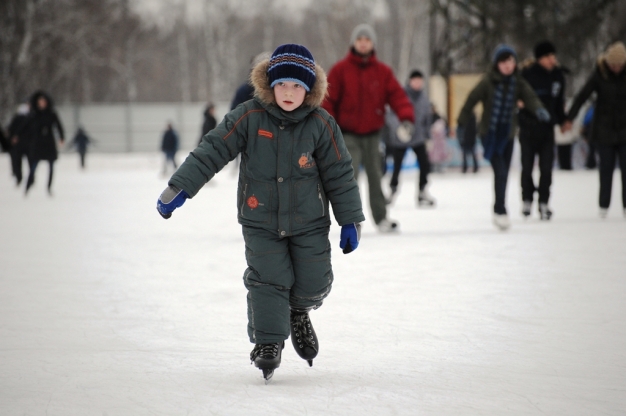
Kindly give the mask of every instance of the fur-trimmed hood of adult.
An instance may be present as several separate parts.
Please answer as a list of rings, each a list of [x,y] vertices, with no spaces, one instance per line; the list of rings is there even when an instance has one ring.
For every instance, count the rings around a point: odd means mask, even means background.
[[[267,73],[269,65],[269,59],[265,59],[257,64],[252,70],[250,76],[250,81],[254,89],[254,95],[258,100],[267,105],[273,104],[276,105],[273,89],[270,85]],[[328,94],[328,83],[325,71],[317,63],[315,66],[316,80],[314,85],[310,92],[308,92],[302,106],[308,106],[312,108],[319,108]]]
[[[605,59],[605,53],[599,55],[596,61],[597,70],[604,79],[609,80],[611,76],[616,79],[620,78],[622,79],[626,79],[626,67],[618,74],[613,74],[610,69]]]

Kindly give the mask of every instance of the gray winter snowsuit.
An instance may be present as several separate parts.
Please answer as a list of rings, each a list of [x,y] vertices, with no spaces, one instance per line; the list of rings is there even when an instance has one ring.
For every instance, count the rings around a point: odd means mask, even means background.
[[[358,187],[351,164],[351,157],[347,150],[340,130],[332,117],[319,107],[326,93],[327,86],[326,77],[321,67],[316,67],[317,81],[301,107],[288,113],[277,106],[266,76],[269,60],[256,66],[250,76],[255,89],[255,97],[232,110],[216,128],[204,136],[201,142],[171,178],[169,184],[184,189],[192,198],[207,181],[241,152],[237,202],[238,220],[243,227],[248,267],[244,274],[244,283],[248,291],[248,334],[252,343],[264,344],[278,342],[288,338],[290,308],[310,309],[319,307],[330,291],[333,280],[330,243],[328,237],[330,226],[329,201],[339,226],[364,221]]]

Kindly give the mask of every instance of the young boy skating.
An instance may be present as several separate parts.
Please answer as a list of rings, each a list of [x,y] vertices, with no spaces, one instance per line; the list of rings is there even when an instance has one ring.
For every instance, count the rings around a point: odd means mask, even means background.
[[[483,113],[478,128],[484,150],[484,157],[490,161],[494,174],[494,184],[495,198],[493,220],[497,228],[501,230],[507,230],[510,226],[510,222],[505,204],[505,197],[509,170],[514,144],[513,140],[517,129],[517,108],[518,102],[522,102],[527,110],[537,118],[539,122],[546,123],[550,121],[550,115],[542,105],[532,88],[517,70],[517,56],[514,50],[508,45],[499,45],[494,51],[492,63],[492,67],[483,77],[470,93],[458,117],[458,128],[457,137],[463,137],[465,127],[471,118],[474,108],[480,101],[483,105]]]
[[[201,142],[170,179],[157,204],[158,212],[166,219],[229,162],[241,154],[237,201],[238,221],[242,226],[248,267],[244,274],[244,283],[248,291],[248,336],[255,345],[250,358],[268,380],[279,365],[284,342],[290,335],[296,352],[311,365],[319,350],[319,345],[308,315],[309,310],[318,308],[329,294],[333,280],[330,243],[328,237],[330,228],[329,201],[341,230],[340,246],[346,254],[358,247],[360,222],[364,221],[358,188],[351,164],[351,157],[347,150],[340,130],[332,117],[319,107],[327,92],[326,75],[303,45],[286,44],[278,47],[269,60],[262,61],[251,72],[251,81],[255,91],[255,98],[240,105],[229,113],[216,128],[204,136]]]

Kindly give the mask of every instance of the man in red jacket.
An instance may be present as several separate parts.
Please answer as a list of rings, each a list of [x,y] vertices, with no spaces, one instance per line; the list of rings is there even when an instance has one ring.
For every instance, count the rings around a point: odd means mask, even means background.
[[[352,157],[352,164],[355,176],[358,180],[359,167],[363,164],[367,175],[371,212],[380,232],[392,232],[398,230],[398,223],[387,218],[385,199],[381,186],[382,173],[379,148],[380,138],[380,131],[384,125],[385,105],[389,104],[402,122],[402,135],[408,133],[409,139],[413,129],[414,117],[413,107],[390,67],[377,60],[375,51],[376,35],[372,27],[366,24],[360,24],[353,30],[351,38],[351,48],[346,57],[334,65],[328,74],[329,94],[323,106],[336,120],[342,131],[346,145]]]

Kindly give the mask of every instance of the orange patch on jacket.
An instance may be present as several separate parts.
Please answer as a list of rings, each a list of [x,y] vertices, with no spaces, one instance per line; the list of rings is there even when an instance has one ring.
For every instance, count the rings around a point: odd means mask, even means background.
[[[259,206],[259,202],[257,198],[254,196],[250,196],[247,200],[246,202],[250,209],[254,209],[258,207]]]
[[[265,130],[259,129],[258,131],[258,135],[261,136],[266,137],[272,139],[273,137],[273,133]]]

